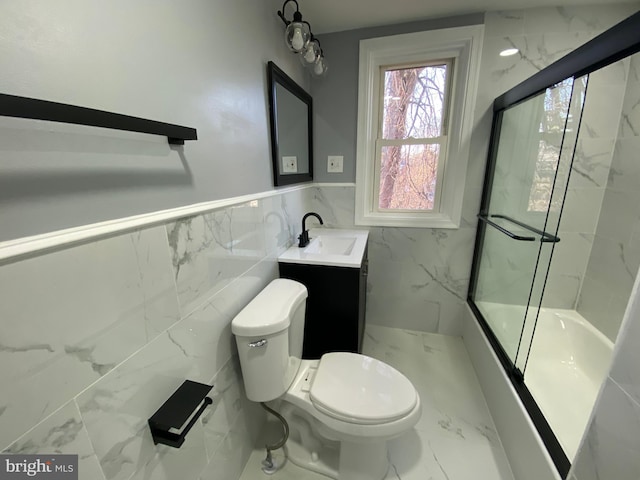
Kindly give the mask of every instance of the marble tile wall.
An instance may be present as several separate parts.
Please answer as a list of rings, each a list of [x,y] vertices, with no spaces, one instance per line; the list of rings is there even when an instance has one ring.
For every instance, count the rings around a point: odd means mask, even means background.
[[[158,480],[223,478],[239,477],[264,419],[263,411],[245,398],[230,321],[272,279],[278,276],[276,256],[292,243],[308,197],[303,190],[296,190],[155,226],[10,263],[0,266],[0,416],[0,451],[15,453],[78,453],[81,480]],[[214,403],[196,424],[181,449],[154,445],[146,421],[185,379],[216,385],[212,392]]]
[[[598,480],[603,479],[632,480],[640,478],[640,458],[637,453],[640,449],[640,374],[638,368],[640,357],[640,278],[638,277],[632,290],[631,298],[614,353],[613,363],[608,376],[601,390],[580,448],[574,461],[571,473],[575,480]]]
[[[619,88],[625,95],[619,122],[612,122],[610,129],[615,128],[617,136],[612,144],[613,158],[603,193],[603,201],[591,251],[577,306],[579,312],[613,341],[615,341],[640,263],[640,167],[637,154],[640,144],[640,53],[630,57],[628,77],[626,88]]]
[[[581,122],[574,155],[572,146],[569,155],[561,157],[561,162],[568,165],[573,157],[568,185],[564,176],[556,181],[558,191],[562,192],[566,183],[566,193],[558,233],[561,241],[554,245],[553,258],[548,274],[543,303],[545,307],[575,309],[591,252],[613,153],[613,147],[617,130],[615,126],[620,117],[629,61],[621,61],[595,72],[589,76]],[[559,212],[552,209],[552,225],[556,225]]]
[[[475,234],[474,212],[465,210],[463,227],[457,230],[397,228],[370,228],[368,251],[369,259],[369,274],[367,288],[367,324],[410,329],[435,333],[460,334],[459,320],[461,309],[464,307]],[[309,209],[318,212],[322,217],[326,225],[341,228],[363,228],[354,225],[355,188],[351,186],[316,186],[310,190]]]
[[[586,280],[587,266],[593,250],[598,220],[604,212],[602,208],[614,151],[617,129],[622,110],[629,63],[627,59],[598,70],[589,76],[587,92],[576,149],[573,161],[558,234],[562,241],[555,245],[551,267],[549,272],[543,305],[549,307],[575,309]]]

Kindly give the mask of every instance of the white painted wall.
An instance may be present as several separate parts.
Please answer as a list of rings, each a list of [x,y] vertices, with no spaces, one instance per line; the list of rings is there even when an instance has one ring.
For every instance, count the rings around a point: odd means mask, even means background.
[[[180,0],[94,3],[75,0],[0,2],[0,92],[90,107],[197,128],[199,141],[187,142],[183,148],[170,148],[162,137],[0,117],[0,241],[116,218],[272,189],[267,98],[266,62],[272,60],[308,90],[308,79],[299,62],[283,45],[283,24],[267,2],[244,0]]]

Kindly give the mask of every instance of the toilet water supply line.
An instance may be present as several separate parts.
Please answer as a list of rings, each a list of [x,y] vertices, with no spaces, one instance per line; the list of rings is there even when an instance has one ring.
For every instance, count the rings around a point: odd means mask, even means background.
[[[265,460],[262,461],[262,471],[265,473],[270,475],[275,473],[279,468],[272,456],[272,451],[283,448],[289,436],[289,427],[285,418],[277,412],[269,407],[264,402],[260,402],[261,406],[268,412],[275,416],[282,424],[283,428],[283,437],[276,443],[272,445],[266,444],[265,446],[267,454]]]

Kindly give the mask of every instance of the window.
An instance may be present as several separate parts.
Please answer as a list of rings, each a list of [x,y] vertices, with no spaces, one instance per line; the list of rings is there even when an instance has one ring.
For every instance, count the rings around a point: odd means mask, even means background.
[[[446,149],[446,122],[448,115],[449,93],[448,82],[454,61],[450,60],[417,66],[381,67],[382,104],[379,117],[379,137],[376,143],[376,186],[377,211],[439,211],[444,161],[439,161]]]
[[[361,41],[360,48],[359,100],[356,192],[356,224],[367,225],[457,228],[460,221],[476,80],[477,64],[482,28],[476,26],[416,33]]]

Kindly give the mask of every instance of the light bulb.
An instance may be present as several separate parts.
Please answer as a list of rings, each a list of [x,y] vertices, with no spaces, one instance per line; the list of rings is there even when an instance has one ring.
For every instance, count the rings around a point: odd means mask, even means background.
[[[303,48],[304,44],[301,28],[295,28],[293,32],[293,35],[291,41],[292,47],[297,50],[301,50]]]
[[[306,66],[310,66],[314,64],[320,55],[320,49],[317,40],[312,40],[308,45],[305,50],[301,54],[301,63]]]
[[[316,62],[313,67],[312,72],[315,76],[322,76],[326,74],[328,68],[325,60],[324,57],[320,57]]]
[[[303,52],[308,44],[310,39],[310,31],[308,25],[302,22],[291,22],[288,26],[285,32],[285,41],[290,50],[296,53]]]
[[[312,45],[310,45],[303,56],[306,62],[308,63],[312,63],[316,60],[316,55],[314,49]]]

